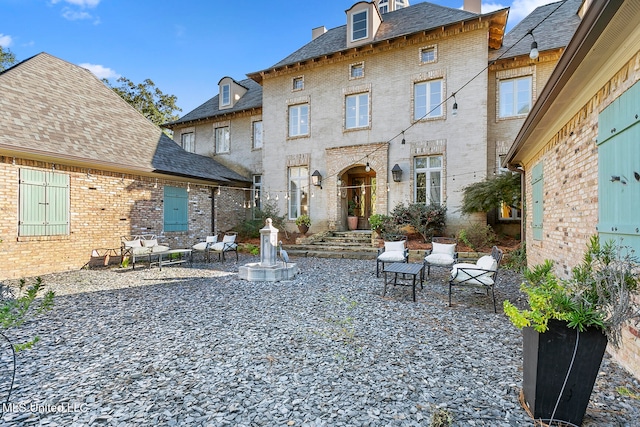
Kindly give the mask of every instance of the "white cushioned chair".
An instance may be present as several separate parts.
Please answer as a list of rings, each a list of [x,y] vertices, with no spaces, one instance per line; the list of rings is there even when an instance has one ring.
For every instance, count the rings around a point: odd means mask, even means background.
[[[196,244],[191,247],[194,252],[204,252],[207,262],[210,262],[210,249],[213,244],[217,243],[217,234],[212,236],[206,236],[205,241]]]
[[[378,252],[376,264],[376,276],[380,278],[380,272],[384,270],[384,264],[387,263],[408,262],[408,249],[406,246],[406,237],[403,240],[391,242],[384,242],[384,246],[378,249]],[[382,270],[379,268],[382,263]]]
[[[238,260],[238,254],[237,250],[238,246],[236,242],[237,233],[226,233],[224,236],[222,241],[214,243],[209,247],[209,252],[218,254],[219,260],[225,261],[225,254],[228,252],[235,252],[236,256],[236,263]]]
[[[132,268],[135,269],[136,258],[143,257],[149,257],[151,253],[167,251],[171,248],[167,246],[159,245],[156,235],[134,235],[132,236],[121,236],[121,251],[122,261],[126,257],[131,258]]]
[[[494,290],[498,271],[503,255],[503,251],[494,246],[490,255],[482,256],[475,264],[467,263],[458,263],[453,265],[451,275],[449,281],[449,306],[451,306],[451,300],[452,288],[455,286],[468,286],[486,288],[487,295],[491,289],[493,300],[494,310],[497,314],[495,294]]]
[[[440,237],[434,237],[432,240],[432,249],[425,252],[424,265],[428,276],[430,272],[431,267],[451,267],[457,262],[458,256],[456,249],[456,243],[455,239]]]

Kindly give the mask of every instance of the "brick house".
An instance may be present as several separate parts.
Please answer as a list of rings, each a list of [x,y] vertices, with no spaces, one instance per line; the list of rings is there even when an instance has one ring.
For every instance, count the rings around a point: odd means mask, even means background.
[[[640,40],[640,9],[637,2],[618,0],[592,2],[586,11],[582,9],[583,19],[524,123],[506,157],[509,166],[523,171],[525,186],[525,232],[528,263],[531,267],[549,259],[554,262],[556,273],[562,277],[568,277],[572,268],[580,263],[589,238],[597,233],[602,240],[614,239],[640,252],[640,226],[638,213],[640,197]],[[629,370],[640,378],[640,324],[636,321],[623,331],[624,347],[614,356]]]
[[[88,71],[45,53],[41,53],[0,73],[0,174],[3,183],[0,193],[0,255],[3,259],[0,278],[16,278],[80,268],[90,260],[93,250],[119,248],[121,235],[155,234],[170,247],[188,247],[214,230],[224,231],[232,226],[223,223],[236,210],[242,212],[243,188],[249,186],[250,180],[208,157],[186,152],[154,125]],[[218,186],[242,189],[217,196]]]

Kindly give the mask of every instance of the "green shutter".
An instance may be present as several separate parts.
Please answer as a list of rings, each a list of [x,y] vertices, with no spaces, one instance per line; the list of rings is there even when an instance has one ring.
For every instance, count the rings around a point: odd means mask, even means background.
[[[188,231],[188,192],[183,188],[165,186],[164,189],[164,231]]]
[[[615,240],[623,245],[632,247],[636,252],[640,251],[640,181],[640,83],[636,83],[601,113],[598,120],[598,206],[599,216],[598,231],[602,241]]]
[[[64,235],[69,233],[69,176],[65,174],[33,169],[20,169],[19,222],[19,235],[26,236]]]
[[[543,218],[544,214],[543,205],[543,185],[544,181],[543,176],[543,163],[541,160],[532,170],[532,231],[534,240],[543,240]]]
[[[47,215],[46,219],[47,225],[47,235],[53,235],[68,234],[69,226],[69,176],[64,174],[56,173],[48,173],[46,190],[47,198]]]

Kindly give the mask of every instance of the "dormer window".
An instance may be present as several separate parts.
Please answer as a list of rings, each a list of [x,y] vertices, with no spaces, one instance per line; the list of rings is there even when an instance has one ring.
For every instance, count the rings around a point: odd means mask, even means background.
[[[362,12],[354,13],[352,16],[352,41],[355,41],[367,38],[368,36],[368,30],[367,26],[368,18],[368,10],[363,10]]]
[[[221,87],[221,91],[222,105],[225,106],[229,105],[231,103],[230,96],[230,85],[226,84]]]

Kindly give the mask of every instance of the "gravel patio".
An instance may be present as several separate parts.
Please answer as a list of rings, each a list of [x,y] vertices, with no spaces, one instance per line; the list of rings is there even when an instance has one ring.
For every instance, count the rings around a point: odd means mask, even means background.
[[[450,411],[454,426],[523,426],[535,424],[518,403],[522,377],[521,334],[500,311],[495,315],[490,297],[461,289],[454,293],[454,307],[448,307],[444,271],[434,271],[414,304],[409,287],[395,287],[382,298],[383,280],[375,277],[375,261],[310,258],[295,258],[302,272],[294,280],[275,283],[249,282],[238,279],[237,266],[260,259],[240,253],[240,262],[195,263],[192,267],[81,270],[43,276],[45,284],[57,294],[53,310],[11,332],[11,337],[40,335],[41,340],[32,351],[18,353],[17,374],[10,407],[5,407],[1,426],[429,426],[433,412]],[[618,393],[619,386],[638,393],[640,385],[606,355],[583,426],[636,426],[640,417],[640,400]],[[503,270],[496,299],[518,299],[519,275]],[[7,368],[3,365],[3,401],[6,397]]]

